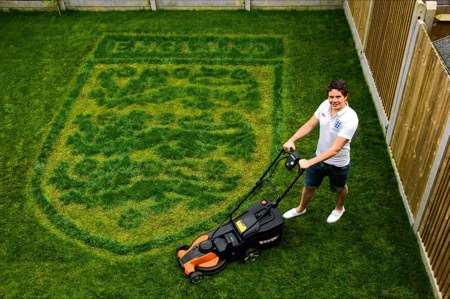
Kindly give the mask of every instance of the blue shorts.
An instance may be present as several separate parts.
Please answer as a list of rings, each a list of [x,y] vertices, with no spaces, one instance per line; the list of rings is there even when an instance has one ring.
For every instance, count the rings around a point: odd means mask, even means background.
[[[306,169],[306,173],[304,181],[304,186],[311,188],[316,188],[320,186],[325,176],[328,176],[330,181],[330,192],[339,192],[345,187],[350,167],[350,164],[342,167],[339,167],[321,162]]]

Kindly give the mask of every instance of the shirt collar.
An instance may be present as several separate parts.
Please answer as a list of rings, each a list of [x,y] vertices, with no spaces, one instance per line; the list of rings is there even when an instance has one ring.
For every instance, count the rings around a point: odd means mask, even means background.
[[[348,109],[349,107],[348,102],[345,107],[339,111],[337,113],[335,117],[339,117],[343,115]],[[329,109],[327,110],[330,112],[328,112],[331,117],[331,105],[329,105]]]
[[[338,116],[342,116],[348,109],[348,108],[349,107],[347,103],[346,106],[342,109],[339,111],[338,111],[336,115]]]

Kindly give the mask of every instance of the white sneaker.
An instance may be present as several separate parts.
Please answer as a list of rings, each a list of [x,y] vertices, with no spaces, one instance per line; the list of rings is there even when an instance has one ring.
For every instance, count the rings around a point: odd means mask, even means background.
[[[296,217],[304,214],[305,212],[306,214],[306,208],[302,211],[301,212],[297,212],[296,208],[292,208],[284,213],[283,216],[284,219],[288,219]]]
[[[327,223],[334,223],[338,221],[344,213],[345,212],[345,208],[343,207],[341,211],[339,211],[335,209],[331,212],[327,219]]]

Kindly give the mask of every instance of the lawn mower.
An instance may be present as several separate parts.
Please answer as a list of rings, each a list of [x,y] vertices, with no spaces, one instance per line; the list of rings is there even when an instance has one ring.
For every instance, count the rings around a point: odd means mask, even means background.
[[[260,250],[276,245],[280,242],[284,221],[283,217],[277,207],[280,202],[287,194],[304,172],[298,165],[300,158],[297,152],[286,152],[282,149],[250,191],[243,197],[229,215],[226,222],[214,230],[197,237],[190,245],[182,245],[177,248],[176,253],[178,264],[192,283],[198,283],[206,275],[211,275],[222,271],[226,264],[235,260],[240,260],[244,262],[253,261],[258,257]],[[274,199],[265,198],[252,205],[244,212],[233,219],[234,214],[245,201],[252,197],[267,184],[271,185],[272,191],[276,193],[274,186],[271,180],[280,162],[285,160],[285,167],[289,170],[298,169],[297,173],[282,194],[276,194]]]

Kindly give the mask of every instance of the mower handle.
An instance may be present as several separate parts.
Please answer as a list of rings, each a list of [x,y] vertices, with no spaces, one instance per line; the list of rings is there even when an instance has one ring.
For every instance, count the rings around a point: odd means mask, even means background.
[[[304,169],[302,169],[299,165],[299,170],[297,175],[294,179],[289,185],[288,188],[284,191],[282,195],[280,195],[276,201],[274,206],[277,207],[283,198],[285,197],[295,184],[302,175],[304,173]]]
[[[290,146],[287,150],[287,152],[283,147],[282,150],[287,153],[291,153],[295,151],[295,148],[291,147]]]
[[[244,197],[233,210],[230,214],[229,218],[231,222],[232,220],[233,214],[237,211],[246,200],[255,192],[262,187],[264,178],[267,174],[272,168],[279,160],[280,156],[284,153],[283,147],[276,157],[258,180],[253,187]]]
[[[268,167],[263,174],[258,180],[250,191],[240,200],[238,204],[232,211],[229,215],[229,218],[230,222],[234,224],[232,220],[233,220],[233,215],[241,206],[245,201],[249,198],[259,189],[263,186],[264,179],[265,177],[274,166],[275,165],[282,160],[280,158],[285,151],[283,147],[279,152],[276,157]],[[299,168],[299,173],[294,180],[288,187],[288,188],[281,196],[280,195],[276,201],[275,206],[276,207],[282,199],[290,190],[297,181],[302,174],[303,170]],[[212,233],[212,239],[219,228],[219,227]]]
[[[288,151],[288,157],[281,158],[282,154],[287,152],[282,147],[276,157],[268,167],[263,174],[258,180],[253,187],[244,197],[230,214],[229,218],[232,222],[233,215],[249,197],[263,186],[264,179],[271,169],[279,163],[282,159],[294,156],[298,158],[295,159],[298,160],[299,158],[298,154],[292,151]],[[287,194],[303,173],[303,171],[299,166],[299,173],[296,177],[291,183],[283,194],[276,200],[275,208],[286,194]],[[287,169],[291,169],[295,166],[289,167],[286,164]]]
[[[298,162],[300,159],[300,155],[293,151],[288,152],[288,156],[280,159],[280,157],[284,151],[283,148],[278,155],[271,164],[249,193],[242,199],[236,208],[231,212],[230,217],[230,221],[234,227],[235,225],[233,219],[233,214],[239,209],[243,202],[247,200],[252,194],[262,187],[264,178],[269,171],[274,165],[276,166],[283,159],[287,159],[285,165],[288,170],[292,170],[297,164],[298,167],[298,172],[296,176],[291,182],[282,194],[278,196],[278,197],[272,205],[275,208],[277,208],[282,199],[286,196],[304,172],[304,170],[298,164]],[[248,231],[258,222],[254,222],[251,226],[247,228],[247,232]],[[264,215],[266,215],[269,211],[267,209]]]

